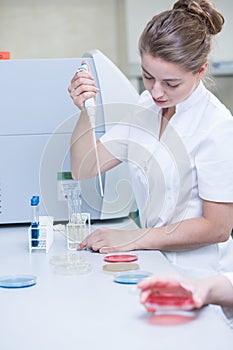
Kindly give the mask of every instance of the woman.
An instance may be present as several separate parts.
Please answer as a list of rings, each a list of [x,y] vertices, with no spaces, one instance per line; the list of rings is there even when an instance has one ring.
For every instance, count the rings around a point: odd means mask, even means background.
[[[176,265],[212,270],[228,270],[233,265],[232,242],[230,235],[233,224],[233,182],[231,176],[233,172],[233,158],[230,153],[233,146],[233,120],[230,113],[215,96],[207,90],[201,80],[207,68],[212,36],[221,31],[224,21],[222,16],[209,1],[203,0],[196,1],[180,0],[174,4],[173,9],[154,16],[143,31],[139,43],[143,80],[146,90],[141,96],[135,114],[125,121],[114,127],[103,136],[98,143],[98,149],[101,171],[107,171],[125,160],[128,164],[132,179],[132,184],[140,214],[141,228],[129,231],[120,230],[98,229],[86,238],[81,245],[103,253],[140,249],[157,249],[163,251],[167,258]],[[74,178],[85,178],[97,175],[95,155],[92,149],[92,137],[84,103],[86,99],[97,96],[98,90],[90,73],[77,72],[72,80],[69,91],[74,103],[81,109],[81,115],[73,134],[71,145],[72,171]]]

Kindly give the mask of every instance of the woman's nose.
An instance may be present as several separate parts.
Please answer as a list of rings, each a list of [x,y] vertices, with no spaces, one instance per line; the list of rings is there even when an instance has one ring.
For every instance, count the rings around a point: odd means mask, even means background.
[[[164,92],[162,87],[160,83],[159,82],[155,82],[152,89],[151,93],[153,97],[153,98],[157,99],[163,96],[164,94]]]

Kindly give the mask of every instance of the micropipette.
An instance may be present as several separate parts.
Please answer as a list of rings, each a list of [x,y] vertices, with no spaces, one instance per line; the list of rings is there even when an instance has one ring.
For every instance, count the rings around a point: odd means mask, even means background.
[[[101,176],[99,159],[97,147],[96,143],[95,128],[95,123],[96,105],[93,97],[92,97],[88,99],[87,99],[84,104],[85,104],[85,108],[86,108],[90,123],[92,129],[92,133],[95,150],[96,159],[98,176],[100,189],[100,194],[102,198],[103,196],[103,189],[102,180]],[[81,66],[82,67],[77,70],[79,71],[83,71],[88,72],[88,68],[86,63],[82,63]]]

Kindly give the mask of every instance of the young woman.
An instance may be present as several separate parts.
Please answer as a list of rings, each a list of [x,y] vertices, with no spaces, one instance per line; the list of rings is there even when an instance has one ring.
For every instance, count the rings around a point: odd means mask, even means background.
[[[134,230],[119,230],[100,228],[87,237],[80,245],[104,253],[141,249],[152,249],[161,250],[170,261],[181,266],[218,271],[232,269],[233,263],[233,248],[230,234],[233,226],[233,158],[231,153],[233,148],[233,118],[225,106],[203,85],[202,78],[207,69],[212,37],[221,31],[224,21],[222,16],[208,0],[180,0],[174,4],[173,9],[154,16],[143,31],[139,43],[139,49],[141,57],[142,75],[146,91],[142,93],[134,114],[108,131],[98,143],[101,172],[107,171],[125,160],[128,164],[132,179],[132,184],[140,214],[141,228]],[[74,103],[81,109],[81,115],[73,134],[71,144],[72,171],[74,178],[86,178],[97,175],[95,156],[93,151],[90,125],[83,102],[90,97],[95,97],[98,92],[91,73],[77,72],[72,80],[69,91]]]

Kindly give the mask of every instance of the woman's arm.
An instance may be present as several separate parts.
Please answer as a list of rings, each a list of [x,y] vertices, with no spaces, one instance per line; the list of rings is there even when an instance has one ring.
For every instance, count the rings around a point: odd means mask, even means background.
[[[85,179],[97,176],[98,173],[97,162],[95,146],[98,148],[97,149],[99,160],[100,169],[101,173],[111,169],[121,162],[113,156],[102,144],[101,142],[97,142],[96,146],[94,144],[93,131],[90,126],[89,120],[87,114],[86,116],[86,111],[82,111],[80,117],[72,134],[71,141],[70,149],[71,163],[72,177],[75,179]]]
[[[100,228],[87,237],[81,244],[81,248],[87,247],[96,251],[103,253],[141,249],[155,249],[169,251],[184,251],[194,249],[211,244],[225,241],[229,238],[233,224],[233,203],[219,203],[203,201],[203,216],[198,218],[188,219],[175,224],[158,228],[137,229],[128,231]]]
[[[68,89],[71,97],[74,103],[81,111],[79,119],[72,134],[70,151],[71,155],[71,165],[72,175],[74,179],[81,179],[93,177],[97,175],[97,166],[95,148],[93,136],[93,133],[84,103],[86,99],[92,98],[96,99],[96,94],[99,92],[95,85],[94,79],[91,74],[84,71],[79,71],[74,76]],[[97,144],[97,149],[99,157],[100,167],[101,173],[108,170],[120,163],[99,141]]]
[[[178,251],[194,249],[207,245],[226,241],[230,236],[233,225],[233,203],[220,203],[207,201],[203,200],[203,217],[188,219],[177,223],[159,228],[149,230],[142,241],[144,249],[156,249],[172,251]]]
[[[195,294],[198,295],[202,296],[203,294],[203,303],[206,304],[215,304],[219,305],[223,307],[233,306],[233,286],[231,282],[230,282],[228,278],[222,275],[216,275],[218,276],[214,276],[207,278],[194,281],[194,284],[196,292]]]

